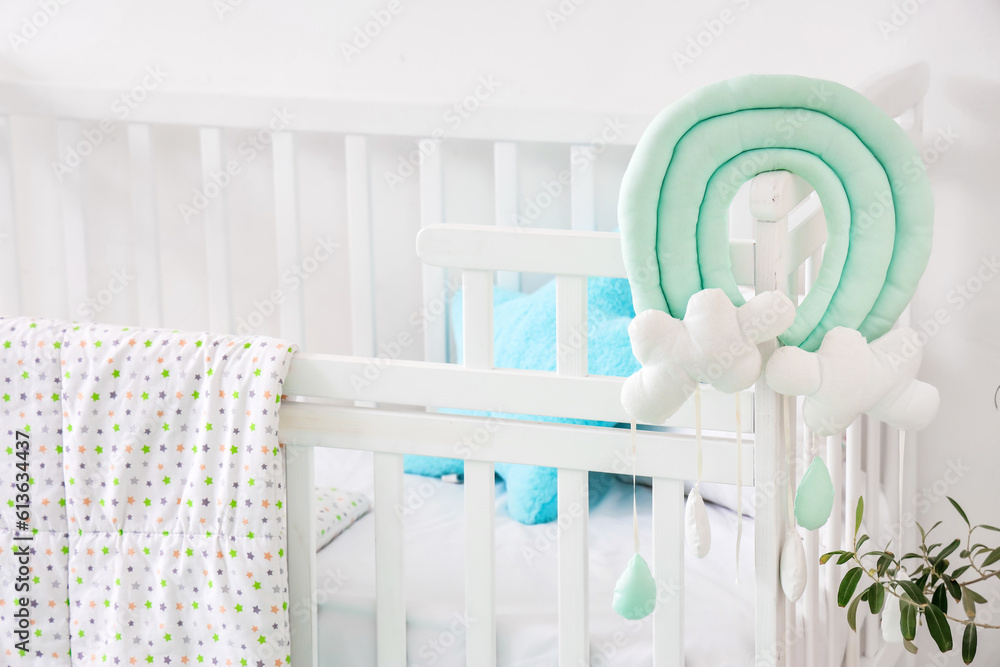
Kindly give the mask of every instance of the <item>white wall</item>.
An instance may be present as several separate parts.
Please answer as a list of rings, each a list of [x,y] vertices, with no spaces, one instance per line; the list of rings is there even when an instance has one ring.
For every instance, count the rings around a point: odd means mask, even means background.
[[[147,65],[158,65],[169,74],[164,86],[173,89],[420,102],[448,107],[470,93],[481,75],[501,83],[490,104],[619,113],[653,113],[683,93],[708,82],[748,72],[789,72],[833,79],[852,85],[879,71],[918,58],[932,63],[932,82],[925,112],[927,153],[936,199],[936,235],[933,254],[914,306],[914,321],[947,320],[928,340],[923,377],[940,387],[943,405],[937,422],[920,437],[920,493],[927,523],[947,514],[945,493],[965,504],[975,522],[1000,523],[996,480],[1000,477],[1000,416],[993,399],[1000,382],[1000,281],[986,259],[1000,252],[1000,222],[994,201],[1000,178],[1000,47],[997,43],[1000,5],[991,0],[939,0],[808,2],[789,0],[739,0],[698,3],[520,0],[489,4],[446,0],[374,0],[355,3],[227,1],[72,0],[59,8],[39,33],[14,48],[8,34],[24,30],[24,21],[47,3],[40,0],[4,0],[0,20],[0,79],[129,88]],[[447,214],[450,221],[491,216],[489,193],[449,199]],[[348,59],[343,52],[359,28],[390,6],[399,10],[376,37]],[[980,664],[995,664],[999,641],[984,631]],[[613,188],[598,201],[602,227],[613,227]],[[706,46],[680,67],[676,58],[700,35]],[[459,160],[481,165],[483,148],[471,144]],[[396,201],[385,200],[375,206],[412,205],[414,192],[404,188]],[[455,186],[476,175],[457,166],[446,177]],[[415,229],[377,230],[376,243]],[[539,175],[556,168],[559,158],[541,158]],[[342,156],[325,165],[330,173],[340,173]],[[385,330],[405,325],[386,314]],[[565,202],[548,213],[550,217],[566,214]],[[919,664],[939,664],[925,651]]]

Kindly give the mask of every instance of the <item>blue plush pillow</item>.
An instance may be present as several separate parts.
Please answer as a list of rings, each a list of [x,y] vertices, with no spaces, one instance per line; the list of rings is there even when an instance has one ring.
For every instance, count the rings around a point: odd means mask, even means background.
[[[534,293],[524,294],[498,289],[494,289],[494,362],[496,367],[532,370],[554,371],[556,367],[556,281],[551,281]],[[627,329],[634,314],[628,282],[624,279],[590,278],[588,282],[588,373],[593,375],[629,376],[640,368],[632,354]],[[527,524],[544,523],[557,518],[557,469],[497,462],[495,471],[507,484],[507,511],[517,521]],[[463,460],[415,456],[406,456],[405,472],[436,477],[463,472]],[[482,412],[464,413],[553,422],[611,426],[605,422]],[[458,293],[452,303],[451,312],[459,358],[462,358],[462,297]],[[610,476],[590,473],[590,502],[601,498],[610,485]]]

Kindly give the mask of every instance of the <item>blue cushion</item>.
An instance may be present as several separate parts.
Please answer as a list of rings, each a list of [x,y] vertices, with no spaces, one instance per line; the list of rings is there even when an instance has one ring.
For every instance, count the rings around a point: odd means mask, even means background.
[[[555,281],[551,281],[533,293],[525,294],[499,289],[494,289],[494,364],[499,368],[552,371],[556,368],[556,320]],[[640,368],[632,353],[627,328],[634,314],[629,286],[625,279],[589,278],[588,283],[588,372],[592,375],[629,376]],[[495,471],[507,484],[507,512],[517,521],[527,524],[544,523],[557,518],[557,469],[497,462]],[[436,477],[463,472],[463,460],[413,456],[406,456],[405,472]],[[564,423],[611,426],[607,422],[498,413],[455,411],[464,414]],[[452,302],[451,313],[459,360],[462,360],[462,302],[460,292]],[[599,500],[610,485],[611,476],[590,473],[590,501]]]

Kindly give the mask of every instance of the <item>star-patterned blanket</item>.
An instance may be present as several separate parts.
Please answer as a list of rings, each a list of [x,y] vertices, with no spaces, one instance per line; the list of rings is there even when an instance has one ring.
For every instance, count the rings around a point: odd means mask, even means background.
[[[287,343],[267,338],[193,334],[23,318],[0,319],[0,489],[0,663],[7,665],[190,665],[279,666],[289,664],[289,636],[283,455],[277,436],[281,388],[293,351]]]

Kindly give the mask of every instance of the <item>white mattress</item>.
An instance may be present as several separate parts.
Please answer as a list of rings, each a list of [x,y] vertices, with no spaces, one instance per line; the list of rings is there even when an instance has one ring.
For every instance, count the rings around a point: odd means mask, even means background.
[[[409,665],[464,665],[464,517],[461,485],[407,474],[404,485],[413,511],[406,519],[407,652]],[[736,515],[732,510],[708,504],[712,528],[712,552],[701,561],[688,552],[685,562],[685,638],[687,667],[747,666],[753,664],[753,520],[745,517],[740,562],[740,583],[736,583]],[[557,663],[557,541],[555,524],[523,526],[506,515],[504,486],[498,483],[496,526],[497,653],[499,666],[549,666]],[[375,664],[375,620],[374,516],[370,512],[318,554],[320,665],[362,667]],[[615,615],[610,606],[614,583],[632,554],[631,486],[616,481],[607,496],[590,510],[590,618],[592,666],[652,664],[651,618],[629,622]],[[316,474],[319,482],[372,494],[370,454],[337,452],[335,470]],[[651,548],[650,488],[639,486],[638,499],[642,552],[649,560]]]

